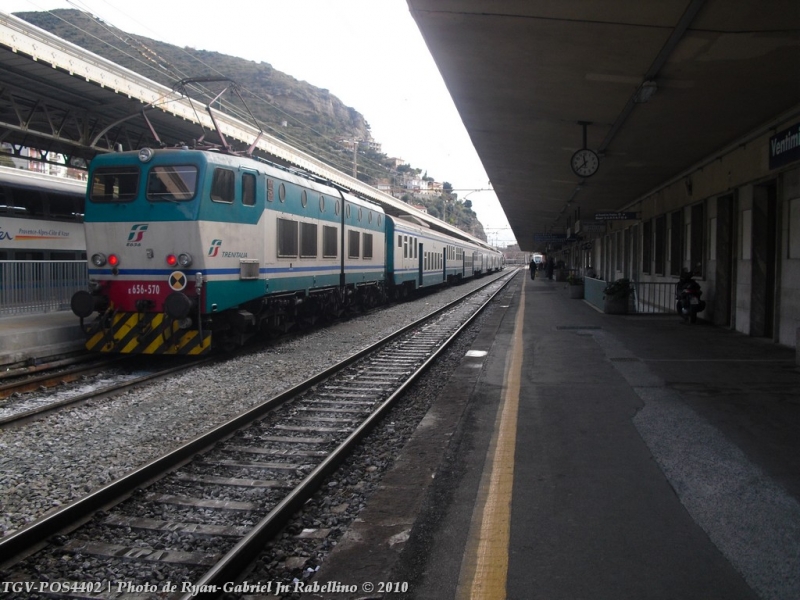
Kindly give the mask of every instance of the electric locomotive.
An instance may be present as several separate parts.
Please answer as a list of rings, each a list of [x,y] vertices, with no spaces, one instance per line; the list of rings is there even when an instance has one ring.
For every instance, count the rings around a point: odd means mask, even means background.
[[[385,216],[381,208],[331,186],[242,156],[188,149],[143,150],[138,152],[122,152],[98,156],[90,166],[85,222],[89,260],[89,291],[76,292],[71,304],[87,335],[87,349],[102,352],[159,354],[203,354],[214,345],[225,347],[236,345],[260,330],[286,330],[300,319],[312,320],[325,313],[336,315],[351,305],[371,306],[385,299]],[[83,321],[95,312],[100,314],[90,324]]]

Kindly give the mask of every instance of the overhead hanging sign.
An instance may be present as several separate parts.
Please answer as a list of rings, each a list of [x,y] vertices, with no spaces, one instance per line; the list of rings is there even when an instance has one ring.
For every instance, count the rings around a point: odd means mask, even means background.
[[[602,213],[596,213],[594,217],[595,221],[620,220],[634,220],[638,219],[637,213],[633,212],[604,212]]]
[[[539,243],[553,243],[564,242],[567,238],[566,234],[546,234],[534,234],[534,242]]]
[[[775,169],[795,161],[800,160],[800,123],[796,123],[789,128],[777,133],[769,139],[768,149],[769,155],[769,170]]]

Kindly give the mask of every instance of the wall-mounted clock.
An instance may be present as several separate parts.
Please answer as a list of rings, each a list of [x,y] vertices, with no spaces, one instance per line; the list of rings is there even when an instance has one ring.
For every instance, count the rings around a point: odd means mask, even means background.
[[[575,174],[582,177],[588,177],[596,173],[599,167],[599,158],[595,152],[587,148],[583,148],[575,152],[571,159],[571,167]]]

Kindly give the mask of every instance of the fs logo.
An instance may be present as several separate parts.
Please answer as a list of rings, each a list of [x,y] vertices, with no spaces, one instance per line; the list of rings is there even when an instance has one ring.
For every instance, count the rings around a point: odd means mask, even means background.
[[[222,240],[218,239],[213,239],[208,251],[208,257],[214,257],[218,256],[219,250],[222,244]]]
[[[141,246],[141,242],[144,234],[148,228],[148,224],[136,224],[132,226],[128,237],[127,246]]]

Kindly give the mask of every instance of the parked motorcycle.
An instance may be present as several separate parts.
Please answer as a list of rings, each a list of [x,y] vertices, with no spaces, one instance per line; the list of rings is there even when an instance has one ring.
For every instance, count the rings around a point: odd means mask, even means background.
[[[684,269],[676,286],[676,309],[679,315],[685,320],[695,323],[697,319],[697,314],[705,309],[706,305],[705,301],[701,300],[702,292],[698,283],[694,280],[692,275],[689,271]]]

